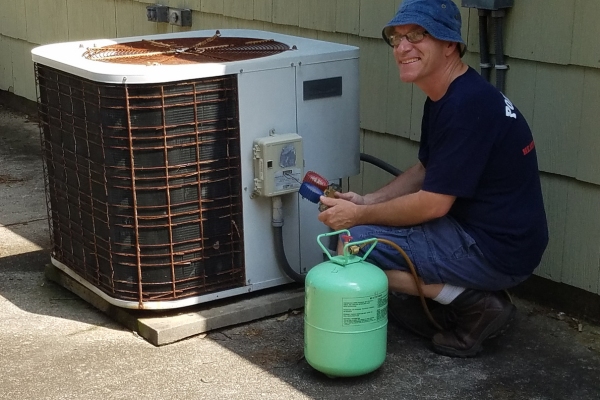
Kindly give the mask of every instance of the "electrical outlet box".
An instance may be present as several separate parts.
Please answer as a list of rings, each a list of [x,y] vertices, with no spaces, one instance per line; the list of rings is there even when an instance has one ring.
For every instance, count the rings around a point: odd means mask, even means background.
[[[514,5],[514,0],[462,0],[461,4],[463,7],[490,10],[495,10],[513,7]]]
[[[304,162],[303,153],[302,137],[294,133],[280,134],[256,139],[253,146],[255,195],[271,197],[298,191],[302,183]]]
[[[181,9],[169,8],[169,23],[173,25],[182,26],[192,26],[192,13],[190,9]]]
[[[169,18],[169,7],[157,4],[155,5],[150,5],[146,7],[147,13],[147,17],[148,21],[155,22],[168,22]]]

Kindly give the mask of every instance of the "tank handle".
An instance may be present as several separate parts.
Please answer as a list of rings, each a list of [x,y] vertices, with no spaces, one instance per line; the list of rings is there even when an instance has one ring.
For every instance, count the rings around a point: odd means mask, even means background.
[[[350,247],[356,246],[361,247],[369,243],[373,243],[371,245],[360,259],[353,262],[364,261],[377,244],[377,238],[371,238],[360,241],[352,242],[345,243],[343,250],[343,255],[345,259],[347,264],[351,256],[354,256],[349,250]],[[335,257],[336,260],[333,259],[330,253],[324,245],[321,240],[323,237],[327,237],[335,235],[344,234],[350,237],[350,232],[347,230],[340,230],[338,231],[321,234],[317,236],[317,241],[319,245],[322,249],[324,253],[328,256],[329,260],[334,262],[339,263],[339,256]]]

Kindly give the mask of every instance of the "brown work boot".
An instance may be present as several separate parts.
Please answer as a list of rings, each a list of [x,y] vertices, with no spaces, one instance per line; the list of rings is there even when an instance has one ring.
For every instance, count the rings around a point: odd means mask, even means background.
[[[435,334],[432,340],[435,351],[441,354],[456,357],[472,357],[478,354],[482,349],[482,344],[484,340],[504,333],[514,316],[516,308],[506,297],[502,292],[487,292],[467,289],[449,305],[456,313],[456,327],[452,330],[448,330]]]
[[[423,308],[420,298],[416,296],[401,294],[390,292],[388,299],[388,314],[390,321],[395,323],[399,326],[417,335],[431,340],[435,334],[439,332],[428,318]],[[430,299],[426,299],[427,306],[434,320],[441,326],[443,330],[450,330],[455,328],[455,313],[450,307],[436,302]]]

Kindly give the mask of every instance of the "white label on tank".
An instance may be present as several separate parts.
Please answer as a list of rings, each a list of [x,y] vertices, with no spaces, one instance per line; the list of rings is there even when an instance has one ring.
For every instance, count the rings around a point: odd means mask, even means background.
[[[294,188],[300,188],[302,180],[301,169],[297,168],[290,168],[279,171],[274,174],[275,191],[279,191],[286,190]]]
[[[387,290],[385,291],[368,296],[347,298],[342,298],[342,305],[343,325],[346,326],[374,323],[386,318],[387,316]]]

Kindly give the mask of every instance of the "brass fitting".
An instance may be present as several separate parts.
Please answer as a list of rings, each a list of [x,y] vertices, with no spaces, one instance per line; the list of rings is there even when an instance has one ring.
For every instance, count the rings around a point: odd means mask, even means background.
[[[360,249],[360,246],[356,245],[353,245],[348,247],[348,250],[351,255],[355,255],[359,253]]]

